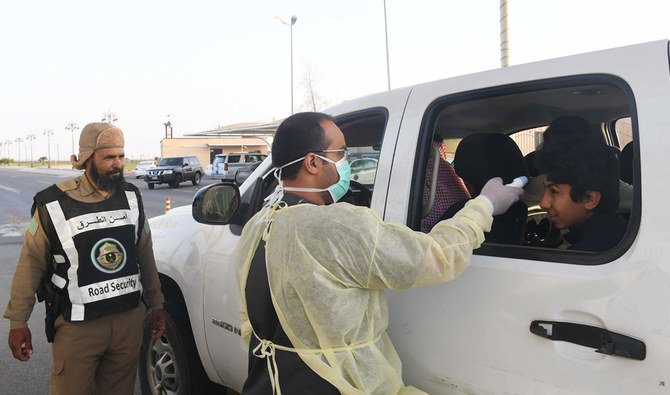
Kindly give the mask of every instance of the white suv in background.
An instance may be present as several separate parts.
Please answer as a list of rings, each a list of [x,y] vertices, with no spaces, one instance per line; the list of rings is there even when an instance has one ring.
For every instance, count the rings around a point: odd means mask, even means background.
[[[135,177],[138,178],[143,178],[146,174],[147,170],[151,169],[156,167],[155,163],[152,159],[148,161],[141,161],[137,164],[135,172]]]
[[[217,154],[214,159],[211,165],[211,173],[209,175],[216,177],[220,177],[225,181],[234,181],[236,173],[238,168],[254,163],[263,161],[268,155],[257,152],[248,153],[236,152],[238,153]]]

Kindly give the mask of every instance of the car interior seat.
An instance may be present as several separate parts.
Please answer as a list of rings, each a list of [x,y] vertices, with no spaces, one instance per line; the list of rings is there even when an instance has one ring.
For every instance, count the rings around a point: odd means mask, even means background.
[[[525,161],[529,172],[530,177],[535,177],[540,175],[539,171],[535,168],[535,160],[537,153],[537,151],[530,151],[524,158]]]
[[[453,165],[456,172],[465,182],[473,196],[477,196],[487,181],[495,177],[501,177],[504,184],[510,183],[516,177],[529,175],[527,164],[517,144],[508,136],[500,134],[473,134],[466,137],[461,141],[456,150]],[[522,244],[527,217],[528,209],[524,203],[516,202],[506,213],[495,216],[491,230],[486,236],[486,242],[504,244]],[[459,204],[455,204],[446,211],[442,218],[451,218],[468,200],[462,200]]]
[[[622,149],[620,157],[620,180],[628,184],[633,185],[633,144],[634,143],[630,142]]]

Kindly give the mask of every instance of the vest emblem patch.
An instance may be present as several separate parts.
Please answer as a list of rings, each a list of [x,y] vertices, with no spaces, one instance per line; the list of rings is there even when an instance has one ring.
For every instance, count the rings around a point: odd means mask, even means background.
[[[97,242],[94,246],[91,252],[91,260],[98,270],[107,273],[114,273],[122,269],[126,261],[126,251],[122,244],[117,240],[110,238],[106,238]]]

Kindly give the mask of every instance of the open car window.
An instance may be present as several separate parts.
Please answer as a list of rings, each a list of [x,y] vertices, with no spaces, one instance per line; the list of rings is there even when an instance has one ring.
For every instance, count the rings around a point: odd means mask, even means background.
[[[357,113],[340,116],[335,121],[344,134],[349,152],[349,162],[351,167],[350,192],[343,200],[356,205],[370,206],[375,183],[381,145],[387,121],[387,112],[382,109],[373,109]]]
[[[625,146],[631,152],[636,139],[634,98],[628,86],[616,77],[599,75],[548,81],[469,95],[467,100],[447,96],[434,102],[424,121],[423,144],[430,145],[429,154],[418,159],[425,164],[414,168],[424,169],[421,201],[414,201],[410,226],[427,233],[438,221],[453,217],[469,198],[477,196],[483,183],[492,177],[501,176],[507,184],[517,175],[526,175],[531,179],[520,202],[503,215],[496,217],[483,245],[476,253],[579,264],[600,264],[608,262],[623,254],[634,239],[639,223],[639,180],[634,180],[634,168],[638,166],[639,158],[623,155]],[[599,137],[609,148],[613,178],[620,174],[620,198],[620,203],[613,215],[623,219],[622,231],[612,246],[604,251],[581,251],[576,249],[581,245],[576,237],[580,224],[588,230],[594,221],[582,221],[566,229],[552,208],[548,210],[540,204],[545,192],[545,177],[537,167],[538,152],[545,142],[545,133],[551,122],[560,117],[577,117],[588,122],[588,133]],[[590,156],[587,152],[580,157],[586,162]]]
[[[368,110],[360,111],[350,114],[344,114],[336,118],[335,122],[344,134],[350,154],[350,164],[353,164],[350,190],[341,201],[347,202],[356,205],[370,207],[373,193],[381,145],[386,127],[388,115],[387,110],[382,108],[373,108]],[[272,173],[268,173],[265,178],[258,178],[252,187],[247,190],[241,197],[241,208],[246,214],[242,216],[245,222],[261,209],[264,199],[275,189],[277,182]],[[233,232],[241,232],[241,227],[233,227]]]

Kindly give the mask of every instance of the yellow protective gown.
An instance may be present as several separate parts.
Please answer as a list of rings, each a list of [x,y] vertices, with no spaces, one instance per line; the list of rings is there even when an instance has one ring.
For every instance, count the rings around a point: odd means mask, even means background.
[[[280,208],[276,206],[251,218],[245,227],[235,254],[241,297],[242,335],[247,344],[253,332],[247,314],[245,293],[246,281],[253,256],[261,237],[266,241],[266,262],[272,301],[282,327],[303,361],[318,374],[345,394],[396,394],[423,393],[412,387],[404,387],[401,375],[401,362],[387,334],[388,310],[384,289],[402,290],[412,287],[446,282],[458,276],[469,264],[473,249],[480,246],[492,222],[492,206],[485,198],[479,197],[470,201],[451,219],[440,222],[427,234],[413,231],[405,226],[384,222],[370,209],[343,203],[321,206],[306,204]],[[281,386],[281,371],[277,378]]]

